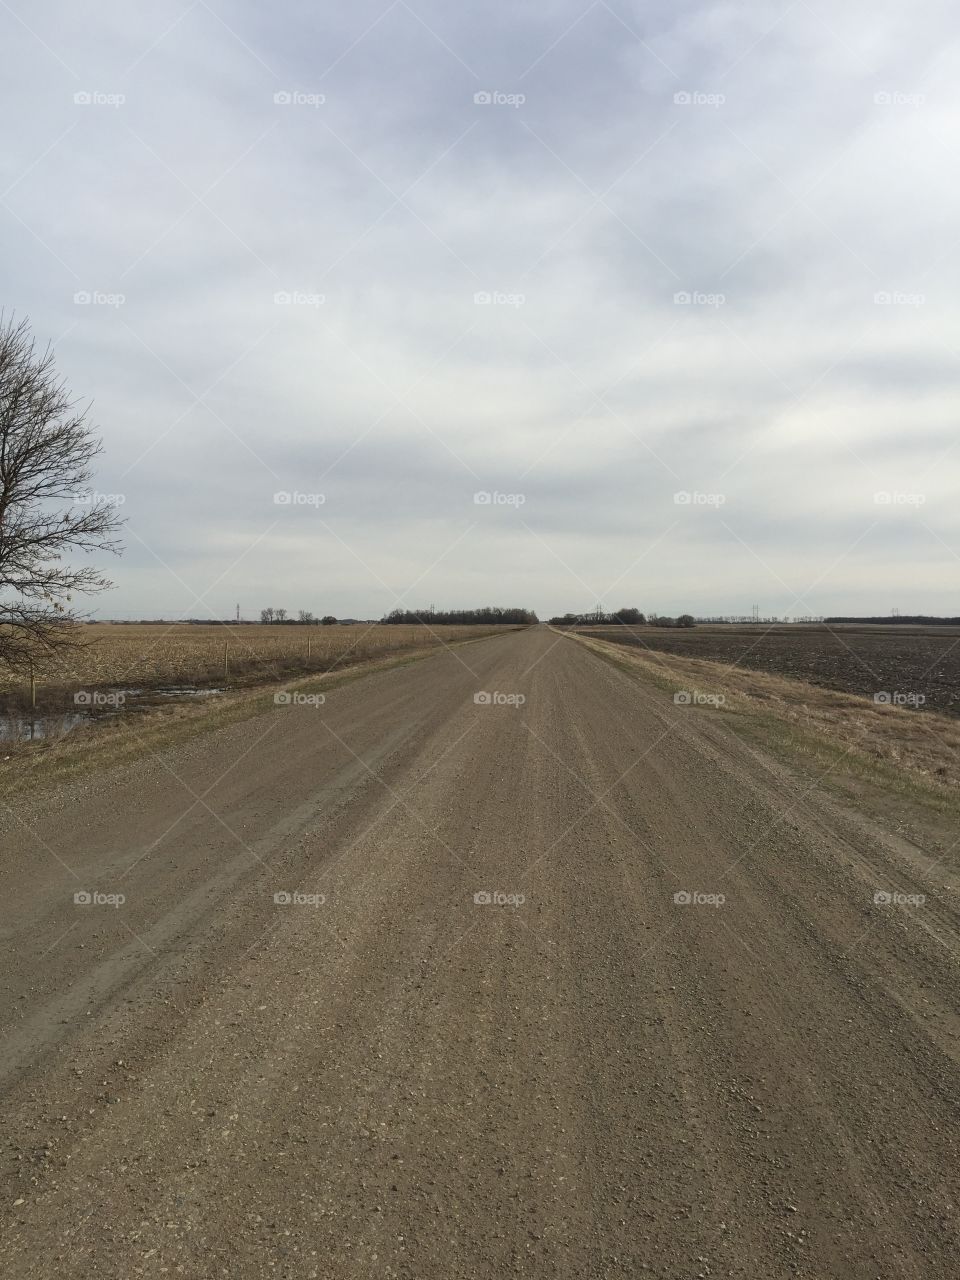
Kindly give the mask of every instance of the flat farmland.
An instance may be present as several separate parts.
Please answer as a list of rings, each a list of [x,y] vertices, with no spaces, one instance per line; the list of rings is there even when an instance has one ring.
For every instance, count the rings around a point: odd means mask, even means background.
[[[405,651],[453,643],[491,633],[489,629],[475,626],[331,625],[213,625],[177,623],[115,624],[91,624],[78,629],[77,648],[37,664],[36,676],[40,689],[109,688],[131,687],[149,689],[176,686],[192,688],[276,680],[302,672],[322,672]],[[24,673],[0,669],[0,690],[11,692],[24,686]]]
[[[947,714],[960,715],[960,628],[898,625],[744,625],[704,624],[692,629],[677,630],[649,627],[603,627],[578,629],[583,633],[617,643],[690,658],[697,658],[784,676],[826,688],[871,697],[884,693],[901,705],[933,709]]]

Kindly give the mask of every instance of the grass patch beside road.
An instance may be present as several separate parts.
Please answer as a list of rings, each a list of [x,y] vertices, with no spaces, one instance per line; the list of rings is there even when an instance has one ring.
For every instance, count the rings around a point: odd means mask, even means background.
[[[723,698],[710,712],[722,714],[724,723],[746,738],[829,787],[902,822],[904,805],[921,808],[937,825],[960,818],[960,724],[954,717],[878,704],[869,699],[816,686],[781,676],[735,667],[723,663],[634,648],[571,633],[571,637],[614,666],[669,693],[703,694]]]

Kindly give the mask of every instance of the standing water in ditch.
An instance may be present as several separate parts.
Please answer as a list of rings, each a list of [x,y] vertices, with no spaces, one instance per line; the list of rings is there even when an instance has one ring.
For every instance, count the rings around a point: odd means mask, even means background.
[[[168,687],[155,689],[126,689],[96,696],[82,692],[75,695],[71,705],[57,709],[29,708],[7,708],[0,715],[0,741],[9,743],[56,740],[77,728],[115,719],[124,715],[179,701],[189,701],[221,694],[227,690],[220,688]]]

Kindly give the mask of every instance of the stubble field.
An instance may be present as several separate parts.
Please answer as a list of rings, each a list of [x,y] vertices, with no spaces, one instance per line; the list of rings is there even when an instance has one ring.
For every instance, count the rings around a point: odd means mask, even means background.
[[[323,672],[404,651],[452,643],[490,633],[482,627],[376,625],[213,625],[176,623],[118,624],[91,624],[78,629],[78,647],[37,663],[35,674],[41,696],[54,690],[181,687],[188,689],[278,680],[300,672]],[[20,694],[29,678],[23,673],[0,669],[0,689],[9,696]]]

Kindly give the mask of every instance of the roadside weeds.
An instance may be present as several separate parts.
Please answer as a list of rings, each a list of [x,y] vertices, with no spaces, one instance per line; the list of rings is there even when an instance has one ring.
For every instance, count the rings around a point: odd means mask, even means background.
[[[572,634],[572,638],[626,673],[679,697],[678,714],[701,705],[700,714],[721,715],[725,725],[787,764],[819,779],[823,785],[894,819],[899,828],[909,818],[942,827],[960,820],[960,721],[950,716],[874,703],[865,697],[833,691],[797,680],[703,659],[683,657],[651,650],[636,651],[610,642]]]

